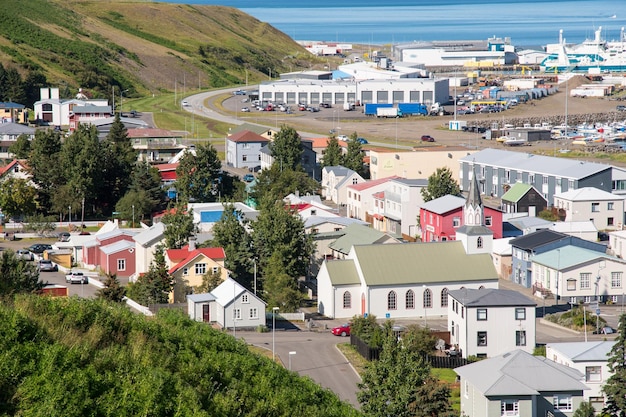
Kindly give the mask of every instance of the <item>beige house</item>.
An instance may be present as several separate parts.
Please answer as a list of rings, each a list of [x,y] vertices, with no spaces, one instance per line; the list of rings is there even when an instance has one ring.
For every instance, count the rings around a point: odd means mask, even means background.
[[[194,292],[194,287],[198,287],[202,285],[204,276],[208,274],[219,274],[223,282],[228,276],[228,272],[224,267],[225,254],[223,248],[202,248],[196,249],[191,246],[186,246],[181,249],[171,249],[166,251],[166,260],[170,268],[168,272],[174,278],[175,282],[174,290],[170,294],[169,301],[175,303],[186,302],[186,295]]]
[[[623,228],[624,216],[624,196],[620,196],[592,187],[579,188],[560,193],[554,195],[554,206],[559,210],[559,214],[565,214],[565,221],[583,221],[588,220],[592,221],[599,230],[620,230]]]
[[[374,180],[377,179],[392,176],[397,176],[405,178],[427,178],[438,170],[437,169],[446,167],[449,168],[454,179],[459,183],[459,169],[460,159],[476,152],[467,148],[457,147],[442,147],[417,148],[413,151],[408,151],[370,150],[370,178]]]
[[[327,200],[330,200],[339,205],[345,205],[347,202],[347,190],[348,186],[367,182],[364,178],[353,170],[340,166],[327,166],[322,169],[322,179],[321,183],[322,189],[322,197]]]

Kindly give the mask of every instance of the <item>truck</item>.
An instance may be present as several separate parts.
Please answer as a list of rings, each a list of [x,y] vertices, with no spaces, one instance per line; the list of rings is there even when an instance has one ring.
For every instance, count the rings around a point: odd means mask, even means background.
[[[421,103],[399,103],[398,108],[402,113],[404,115],[409,115],[407,116],[416,115],[429,115],[429,110],[427,106]]]
[[[377,109],[380,108],[393,108],[393,104],[385,103],[366,103],[364,109],[364,114],[367,116],[377,116]]]
[[[346,111],[351,111],[355,109],[355,105],[354,103],[346,102],[343,105],[343,110]]]
[[[390,117],[394,118],[397,117],[402,117],[402,113],[400,112],[398,108],[392,107],[380,107],[378,108],[377,109],[376,116],[379,117],[389,118]]]

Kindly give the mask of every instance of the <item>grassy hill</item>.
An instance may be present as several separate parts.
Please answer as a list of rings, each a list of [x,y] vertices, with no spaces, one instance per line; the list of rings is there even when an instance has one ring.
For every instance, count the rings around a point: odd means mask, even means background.
[[[44,74],[49,85],[66,86],[72,90],[81,87],[93,92],[96,96],[108,96],[113,86],[129,91],[124,95],[128,97],[160,92],[188,89],[218,87],[245,83],[246,75],[250,82],[287,70],[314,66],[317,59],[282,32],[236,9],[219,6],[204,6],[132,1],[22,0],[13,7],[0,8],[0,62],[5,67],[16,67],[24,77],[32,73]]]

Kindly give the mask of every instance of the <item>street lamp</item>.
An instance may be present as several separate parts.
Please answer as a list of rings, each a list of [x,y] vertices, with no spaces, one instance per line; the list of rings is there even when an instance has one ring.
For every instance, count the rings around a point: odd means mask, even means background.
[[[254,293],[256,296],[257,292],[257,267],[256,260],[257,259],[253,258],[254,268]]]
[[[289,354],[289,369],[291,372],[292,368],[292,356],[295,355],[296,355],[296,351],[290,351]]]
[[[68,226],[71,227],[71,206],[69,206],[68,209]]]
[[[275,320],[276,314],[279,310],[279,307],[273,307],[272,310],[272,358],[274,362],[275,360]]]
[[[120,116],[121,116],[123,109],[123,95],[124,93],[129,91],[129,89],[125,89],[127,90],[120,91]]]
[[[133,203],[132,208],[132,223],[131,228],[134,228],[135,212],[135,207]]]

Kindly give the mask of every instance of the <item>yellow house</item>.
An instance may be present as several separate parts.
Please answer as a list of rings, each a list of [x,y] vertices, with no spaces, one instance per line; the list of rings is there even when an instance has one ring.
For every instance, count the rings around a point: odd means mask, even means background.
[[[228,277],[228,272],[224,267],[225,253],[223,248],[197,248],[186,246],[181,249],[171,249],[166,251],[166,259],[170,267],[169,274],[174,278],[175,284],[174,289],[170,295],[169,299],[170,303],[177,303],[186,302],[186,295],[193,292],[193,287],[197,287],[202,285],[204,276],[208,274],[219,274],[221,283]]]
[[[23,124],[27,122],[27,112],[24,105],[16,103],[10,102],[0,102],[0,121],[3,123],[18,123]]]

